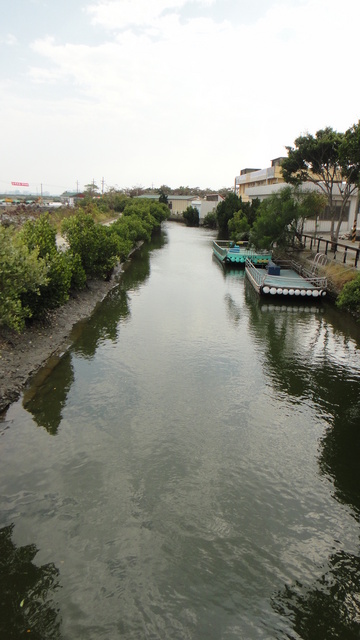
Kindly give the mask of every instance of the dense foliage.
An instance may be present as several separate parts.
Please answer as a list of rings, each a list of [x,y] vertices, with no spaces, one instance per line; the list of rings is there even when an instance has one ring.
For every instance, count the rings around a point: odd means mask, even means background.
[[[183,217],[187,226],[190,227],[198,227],[199,225],[199,212],[197,208],[190,205],[186,209],[183,213]]]
[[[20,331],[24,328],[26,320],[30,318],[40,318],[50,310],[62,305],[67,301],[72,290],[85,288],[87,278],[95,277],[108,279],[117,263],[126,259],[134,246],[140,241],[149,240],[154,229],[158,228],[169,215],[169,209],[165,204],[145,199],[139,200],[111,194],[111,200],[102,200],[84,199],[72,216],[63,219],[61,229],[68,246],[63,250],[59,250],[56,241],[56,229],[48,213],[41,215],[39,219],[27,221],[20,231],[0,226],[0,326]],[[110,209],[110,203],[113,211],[122,209],[122,214],[110,227],[94,222],[106,208]]]
[[[283,188],[277,193],[275,193],[261,202],[257,209],[257,215],[250,232],[250,241],[256,248],[263,249],[267,249],[275,246],[284,248],[295,245],[296,241],[300,244],[303,231],[304,221],[307,217],[312,216],[324,206],[324,200],[322,195],[314,192],[301,192],[289,186]]]
[[[254,223],[257,218],[260,202],[257,198],[252,201],[244,203],[240,197],[240,209],[234,213],[234,215],[228,222],[228,227],[230,238],[235,241],[242,240],[249,240],[250,232]]]
[[[10,228],[0,227],[0,326],[6,326],[19,332],[24,328],[25,320],[33,315],[30,307],[22,302],[22,296],[32,293],[39,295],[40,287],[48,284],[48,269],[44,260],[40,258],[38,249],[29,250],[20,237]]]
[[[294,147],[287,147],[288,155],[282,162],[282,172],[286,182],[297,186],[306,181],[315,184],[326,197],[331,216],[331,234],[332,240],[336,241],[339,235],[341,222],[345,214],[346,206],[352,193],[356,190],[360,180],[360,122],[343,133],[336,132],[330,127],[317,131],[315,135],[309,134],[297,137]],[[335,203],[335,186],[341,196],[341,210],[335,227],[337,213]]]
[[[216,214],[219,232],[222,234],[228,234],[228,224],[229,220],[233,218],[234,214],[241,209],[242,201],[236,194],[232,192],[227,195],[225,199],[218,204],[216,208]]]
[[[346,309],[360,315],[360,274],[355,279],[345,284],[340,294],[337,299],[336,304],[340,309]]]
[[[216,212],[212,211],[212,212],[207,213],[203,221],[203,226],[208,228],[211,229],[216,229],[217,227],[217,221]]]

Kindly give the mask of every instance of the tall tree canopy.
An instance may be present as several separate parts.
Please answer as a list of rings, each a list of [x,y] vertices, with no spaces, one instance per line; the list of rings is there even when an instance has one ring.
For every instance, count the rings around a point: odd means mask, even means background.
[[[219,202],[216,208],[216,214],[219,231],[224,234],[228,234],[228,224],[229,220],[233,218],[235,212],[241,210],[242,200],[234,192],[230,192],[223,201]]]
[[[303,230],[303,226],[305,218],[311,216],[317,211],[324,206],[324,196],[315,192],[300,192],[295,188],[289,186],[281,189],[278,193],[274,193],[268,198],[262,201],[258,207],[257,216],[250,233],[250,241],[256,248],[263,249],[268,249],[273,246],[284,247],[293,246],[296,240],[300,243]]]
[[[298,137],[295,141],[295,147],[287,147],[288,155],[282,162],[282,171],[285,181],[293,185],[299,185],[305,182],[310,182],[318,186],[321,191],[326,195],[331,217],[331,226],[330,230],[332,240],[337,241],[346,206],[351,195],[355,190],[359,182],[360,170],[359,133],[359,124],[354,126],[345,133],[338,133],[330,127],[317,131],[315,135],[309,134]],[[335,229],[336,215],[336,207],[334,197],[334,188],[337,184],[341,199],[340,216]]]

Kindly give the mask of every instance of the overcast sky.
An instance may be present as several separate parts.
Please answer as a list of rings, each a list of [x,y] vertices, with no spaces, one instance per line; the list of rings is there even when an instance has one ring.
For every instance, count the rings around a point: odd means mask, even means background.
[[[57,193],[82,187],[94,180],[98,186],[125,188],[136,185],[159,187],[162,183],[174,188],[180,185],[214,189],[233,186],[235,176],[245,167],[266,168],[273,158],[286,154],[285,146],[292,145],[298,135],[328,126],[342,132],[360,119],[359,44],[360,0],[9,0],[0,20],[0,112],[1,134],[0,192],[11,189],[11,181],[29,182],[32,191],[41,190]]]

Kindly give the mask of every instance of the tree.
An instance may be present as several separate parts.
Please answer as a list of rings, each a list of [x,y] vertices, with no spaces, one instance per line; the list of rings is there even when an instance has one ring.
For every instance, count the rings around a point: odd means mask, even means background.
[[[81,264],[87,276],[108,279],[118,260],[119,254],[119,248],[117,238],[111,231],[111,227],[107,227],[95,223],[91,215],[84,213],[80,213],[75,216],[62,220],[62,231],[68,242],[73,255],[79,255],[81,260]]]
[[[41,285],[45,286],[48,282],[48,268],[44,259],[39,258],[39,248],[29,250],[22,238],[10,228],[5,228],[0,225],[0,325],[6,326],[19,332],[24,328],[25,320],[33,315],[31,309],[23,302],[22,297],[31,292],[38,296]]]
[[[131,198],[136,197],[142,195],[145,191],[144,187],[141,185],[136,185],[126,191]]]
[[[186,225],[186,226],[191,227],[198,227],[199,225],[199,212],[197,208],[189,205],[183,213],[183,218],[185,219]]]
[[[234,216],[235,212],[241,210],[242,201],[233,191],[226,196],[224,200],[219,203],[216,208],[216,213],[219,231],[223,234],[228,234],[228,221]]]
[[[159,203],[164,203],[162,204],[168,205],[168,196],[165,190],[161,187],[158,191],[159,195]]]
[[[347,309],[358,314],[360,313],[360,275],[359,275],[351,281],[346,283],[343,288],[336,301],[337,307],[341,309]]]
[[[203,226],[212,229],[216,229],[217,227],[217,221],[216,214],[214,211],[210,211],[212,212],[207,213],[203,221]]]
[[[258,208],[258,216],[254,223],[250,235],[250,241],[256,248],[263,249],[267,249],[273,246],[282,247],[294,246],[296,240],[301,243],[302,230],[305,218],[314,215],[314,208],[324,206],[324,199],[320,194],[313,192],[301,192],[289,186],[282,189],[277,193],[273,193],[270,197],[262,201]]]
[[[331,238],[333,242],[337,241],[346,206],[350,197],[359,181],[360,166],[359,151],[356,152],[356,141],[359,142],[359,125],[355,126],[345,134],[336,132],[330,127],[317,131],[315,136],[309,134],[298,137],[295,141],[295,147],[286,147],[289,155],[282,162],[282,171],[285,181],[293,185],[297,186],[305,182],[310,182],[317,186],[320,190],[326,196],[331,218]],[[334,188],[336,184],[338,187],[341,199],[341,205],[339,219],[335,229],[336,209],[334,197]],[[355,159],[355,166],[352,164]]]
[[[348,199],[357,187],[357,199],[355,209],[355,222],[356,222],[358,210],[359,202],[360,174],[360,119],[357,124],[348,129],[345,133],[340,149],[340,161],[342,169],[342,172],[344,195]],[[337,235],[339,234],[340,228],[340,221],[338,224]]]
[[[90,195],[88,196],[93,197],[98,194],[99,190],[99,188],[95,183],[93,179],[92,183],[85,185],[85,194]]]
[[[257,198],[250,202],[241,202],[241,207],[239,211],[235,212],[233,217],[228,222],[228,229],[230,234],[230,238],[235,241],[242,240],[248,240],[251,229],[257,217],[257,212],[261,201]]]
[[[37,318],[45,314],[48,309],[53,309],[65,303],[69,298],[69,294],[72,278],[72,256],[67,252],[64,253],[57,250],[56,239],[56,230],[50,219],[49,213],[45,213],[36,221],[28,220],[24,225],[19,235],[30,251],[38,250],[39,259],[43,259],[47,267],[47,282],[41,285],[37,291],[27,291],[22,294],[22,304],[30,309],[32,317]]]

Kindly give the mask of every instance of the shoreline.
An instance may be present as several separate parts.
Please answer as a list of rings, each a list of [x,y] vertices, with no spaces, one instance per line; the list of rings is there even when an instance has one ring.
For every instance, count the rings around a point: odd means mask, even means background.
[[[74,326],[80,321],[90,317],[98,304],[102,302],[108,293],[119,284],[122,269],[120,264],[109,281],[92,280],[87,283],[87,288],[70,296],[69,300],[62,306],[52,311],[46,321],[37,321],[25,328],[24,332],[20,334],[7,330],[0,332],[0,419],[4,415],[9,406],[18,399],[32,376],[44,365],[51,356],[60,354],[68,349],[71,345],[71,333]]]

